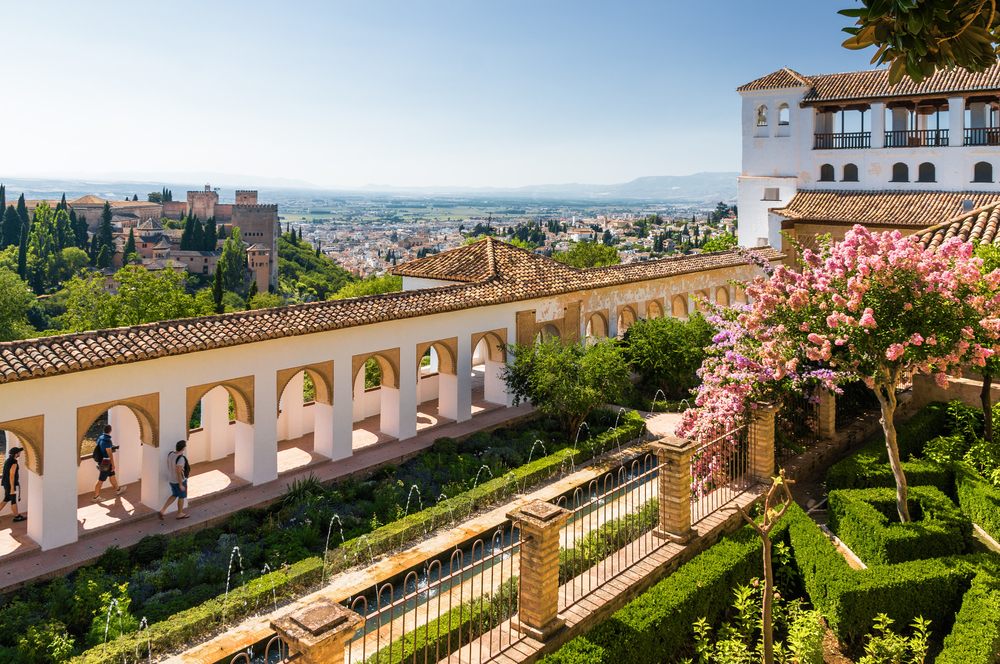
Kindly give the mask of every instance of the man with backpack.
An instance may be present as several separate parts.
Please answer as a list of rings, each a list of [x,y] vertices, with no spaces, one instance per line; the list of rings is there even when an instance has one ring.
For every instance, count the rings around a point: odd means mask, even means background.
[[[16,491],[20,488],[19,483],[19,470],[18,457],[22,450],[20,447],[12,447],[8,452],[8,456],[3,465],[2,476],[0,479],[0,485],[3,489],[3,502],[0,502],[0,512],[10,502],[14,516],[13,522],[22,522],[27,520],[27,517],[19,514]]]
[[[183,512],[183,505],[187,495],[187,478],[190,471],[190,466],[183,452],[186,447],[186,441],[180,439],[175,446],[176,451],[168,454],[165,475],[171,489],[171,494],[158,514],[160,519],[164,519],[167,508],[176,500],[178,501],[178,520],[189,518],[191,514]]]
[[[109,480],[116,491],[116,495],[121,495],[127,488],[119,485],[115,475],[115,464],[113,456],[113,452],[119,448],[113,445],[111,435],[112,427],[109,425],[104,427],[103,433],[99,437],[91,458],[98,464],[99,478],[95,488],[95,494],[92,498],[93,503],[101,500],[100,491],[105,481]]]

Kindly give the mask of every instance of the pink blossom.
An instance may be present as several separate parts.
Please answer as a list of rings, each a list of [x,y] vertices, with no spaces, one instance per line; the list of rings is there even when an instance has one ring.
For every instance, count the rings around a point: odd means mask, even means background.
[[[894,361],[903,355],[905,351],[904,347],[900,344],[892,344],[886,352],[886,356],[890,361]]]
[[[877,326],[874,318],[872,308],[866,308],[860,320],[860,326],[867,328],[876,328]]]
[[[912,345],[921,346],[924,340],[922,336],[918,333],[914,333],[909,341]]]

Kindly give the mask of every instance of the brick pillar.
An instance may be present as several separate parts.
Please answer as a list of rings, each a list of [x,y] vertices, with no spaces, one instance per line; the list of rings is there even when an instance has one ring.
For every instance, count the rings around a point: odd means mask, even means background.
[[[775,474],[775,416],[779,408],[777,404],[758,404],[758,408],[754,410],[750,424],[751,442],[754,446],[754,456],[751,471],[753,477],[760,481],[769,481]]]
[[[539,641],[543,641],[563,627],[565,620],[558,615],[559,559],[560,531],[570,515],[569,510],[538,500],[506,516],[520,524],[520,568],[519,572],[520,598],[517,615],[511,621],[512,628],[526,634]]]
[[[295,659],[305,664],[322,664],[341,663],[345,661],[345,645],[353,636],[358,627],[364,622],[364,618],[348,609],[325,598],[320,598],[303,608],[271,621],[271,625],[289,647],[290,652],[293,656],[298,655],[301,659]]]
[[[836,394],[826,389],[820,389],[820,402],[818,406],[819,432],[821,439],[828,440],[834,438],[836,431]]]
[[[698,535],[691,527],[691,458],[698,445],[693,441],[668,436],[650,445],[656,454],[659,463],[658,480],[658,496],[659,522],[653,534],[658,537],[671,540],[676,543],[683,545]]]

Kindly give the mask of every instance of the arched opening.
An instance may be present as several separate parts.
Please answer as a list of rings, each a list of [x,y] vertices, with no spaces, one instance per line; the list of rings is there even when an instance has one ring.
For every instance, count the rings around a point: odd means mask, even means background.
[[[546,341],[552,338],[562,339],[558,328],[550,323],[542,326],[536,336],[536,343]]]
[[[595,312],[587,319],[586,336],[589,343],[595,343],[599,340],[607,338],[608,334],[608,323],[602,312]]]
[[[892,165],[892,178],[891,182],[909,182],[908,167],[905,163],[899,162]]]
[[[707,311],[707,307],[705,303],[709,300],[709,293],[708,288],[704,290],[696,291],[695,296],[695,307],[697,312],[703,312]]]
[[[843,171],[843,181],[848,182],[859,182],[859,174],[858,167],[852,163],[844,164]]]
[[[478,335],[473,335],[472,380],[472,415],[507,405],[506,385],[501,376],[507,360],[505,343],[496,332],[487,332],[477,340]]]
[[[688,305],[686,296],[682,295],[677,295],[672,299],[671,310],[671,316],[677,318],[686,318],[688,315]]]
[[[278,474],[299,470],[318,460],[320,456],[329,456],[331,441],[325,446],[317,445],[318,439],[332,437],[332,405],[327,395],[329,389],[328,378],[315,369],[306,368],[296,372],[288,379],[279,395],[277,428],[278,432]]]
[[[929,162],[925,162],[918,165],[918,182],[935,182],[936,180],[935,165]]]
[[[746,293],[742,288],[737,288],[733,290],[735,290],[733,299],[735,304],[748,304],[748,299]]]
[[[417,415],[416,430],[421,431],[459,419],[458,379],[456,369],[457,338],[442,340],[416,345],[419,357],[416,374],[417,378]]]
[[[618,326],[617,333],[618,338],[622,338],[630,327],[634,324],[637,319],[637,316],[634,310],[631,306],[626,306],[620,311],[617,323]]]
[[[399,348],[390,350],[354,356],[353,403],[353,417],[354,425],[352,446],[354,450],[374,444],[397,439],[400,433],[399,383],[397,365],[399,358]]]
[[[254,389],[252,376],[187,387],[188,432],[186,456],[191,466],[191,475],[188,481],[188,500],[255,480],[254,473]],[[166,441],[171,452],[176,441]]]
[[[756,120],[756,125],[759,127],[764,127],[768,125],[768,109],[766,105],[761,105],[757,107]]]
[[[730,303],[729,293],[727,288],[725,286],[721,286],[716,289],[716,304],[720,306],[728,307]]]
[[[993,182],[993,167],[991,163],[987,162],[979,162],[974,165],[973,172],[973,182],[982,183]]]
[[[653,300],[647,304],[647,319],[654,319],[663,317],[664,313],[662,304],[658,300]]]
[[[820,169],[819,182],[830,182],[835,181],[835,174],[834,167],[830,164],[821,164]]]
[[[42,438],[43,434],[42,416],[32,418],[28,418],[0,423],[0,466],[6,462],[9,448],[19,447],[23,450],[17,460],[17,479],[19,487],[13,494],[20,516],[29,516],[31,502],[42,501],[42,474],[44,462],[42,451],[44,442]],[[37,519],[26,521],[13,522],[13,506],[9,504],[0,513],[0,554],[8,555],[32,546],[36,543],[43,544],[41,529],[41,513],[37,514]]]
[[[789,125],[790,117],[790,112],[789,105],[783,102],[778,109],[778,125]]]

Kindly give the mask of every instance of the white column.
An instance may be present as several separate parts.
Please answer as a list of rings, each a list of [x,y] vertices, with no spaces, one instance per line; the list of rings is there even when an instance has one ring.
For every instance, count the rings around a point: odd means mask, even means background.
[[[164,471],[169,453],[176,451],[176,443],[180,440],[187,440],[189,420],[186,408],[186,391],[182,386],[160,391],[159,416],[159,448],[143,445],[142,466],[142,503],[159,511],[170,492]],[[176,503],[170,507],[170,511],[176,511]],[[205,415],[203,410],[202,423],[206,422]]]
[[[402,344],[400,351],[399,381],[398,402],[399,416],[398,414],[399,429],[398,438],[405,439],[416,436],[417,412],[417,365],[416,348],[414,344]]]
[[[329,450],[324,449],[326,444],[317,434],[317,444],[323,443],[324,448],[316,448],[319,453],[328,455],[333,460],[349,458],[353,452],[353,423],[356,419],[353,415],[355,404],[353,399],[352,388],[355,378],[351,375],[352,365],[350,355],[334,361],[332,421],[332,435]],[[361,388],[363,397],[363,382]]]
[[[970,128],[986,128],[988,125],[988,104],[981,102],[977,102],[969,104],[970,114]]]
[[[885,147],[885,104],[882,102],[873,102],[871,105],[871,149],[881,149]]]
[[[31,512],[28,516],[27,527],[28,535],[46,550],[77,541],[77,483],[76,414],[74,409],[70,412],[54,410],[45,413],[45,451],[44,478],[29,473],[22,483],[27,483]]]
[[[233,423],[235,455],[235,473],[238,477],[255,483],[255,427],[238,420]]]
[[[363,365],[357,375],[352,377],[353,392],[352,395],[353,404],[352,411],[353,422],[357,422],[366,418],[366,406],[365,383],[364,377],[365,371]]]
[[[230,429],[229,420],[229,394],[224,388],[218,387],[209,391],[201,400],[201,409],[202,425],[206,442],[206,448],[207,460],[211,461],[226,457],[230,453],[229,440]]]
[[[120,484],[126,484],[133,483],[141,478],[142,472],[142,446],[140,426],[134,414],[126,406],[117,406],[109,410],[109,423],[112,427],[112,436],[114,444],[121,448],[115,453],[116,477]]]
[[[459,334],[457,343],[456,372],[455,378],[456,382],[456,412],[454,419],[459,422],[471,419],[472,413],[472,357],[473,349],[471,345],[471,334]]]
[[[313,406],[314,424],[313,436],[314,444],[314,451],[318,454],[328,457],[332,457],[333,453],[333,432],[334,410],[332,406],[316,401]]]
[[[904,131],[908,129],[909,109],[901,107],[896,107],[891,109],[892,121],[892,131]]]
[[[400,433],[401,429],[400,420],[400,394],[398,389],[393,388],[382,385],[379,390],[380,396],[380,418],[379,431],[396,438],[401,438]]]
[[[265,483],[277,478],[277,392],[275,376],[269,371],[254,376],[254,390],[255,398],[253,427],[238,421],[236,436],[236,458],[237,474],[257,485]],[[250,456],[241,463],[240,459],[242,446],[243,457],[247,457],[247,443],[245,439],[247,435],[242,429],[241,424],[250,430]],[[239,468],[243,467],[245,474],[248,470],[248,462],[250,466],[249,475],[240,473]]]
[[[949,105],[949,146],[964,146],[965,100],[963,97],[953,97],[948,99]]]
[[[440,416],[454,420],[458,420],[458,400],[459,396],[458,381],[458,376],[444,373],[439,373],[438,378],[438,411]]]
[[[303,401],[304,373],[298,373],[290,379],[281,396],[282,415],[285,419],[285,437],[280,439],[287,440],[296,439],[303,435],[303,422],[304,414]]]
[[[485,366],[485,400],[492,403],[506,404],[507,400],[506,389],[506,385],[500,376],[500,374],[505,365],[503,362],[494,361],[487,359]]]

